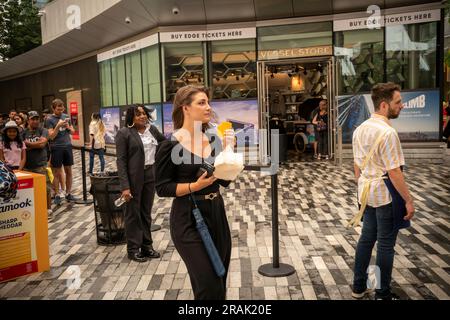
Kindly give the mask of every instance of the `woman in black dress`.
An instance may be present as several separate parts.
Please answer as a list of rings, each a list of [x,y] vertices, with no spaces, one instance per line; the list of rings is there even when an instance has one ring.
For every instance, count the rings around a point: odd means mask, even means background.
[[[174,106],[172,115],[175,132],[170,140],[161,143],[156,154],[156,189],[159,196],[164,197],[176,197],[173,201],[170,216],[170,226],[171,236],[175,246],[186,265],[190,278],[194,294],[196,300],[223,300],[226,296],[226,281],[231,253],[231,237],[223,200],[219,192],[220,185],[227,187],[230,182],[217,179],[213,176],[207,178],[206,172],[197,179],[197,174],[203,162],[214,163],[214,158],[222,151],[222,143],[217,135],[207,133],[208,125],[212,115],[212,110],[208,103],[207,89],[187,86],[178,90],[174,100]],[[189,195],[191,191],[194,196],[220,256],[226,269],[226,274],[222,277],[216,275],[199,233],[196,228],[196,223],[192,212],[194,205]]]

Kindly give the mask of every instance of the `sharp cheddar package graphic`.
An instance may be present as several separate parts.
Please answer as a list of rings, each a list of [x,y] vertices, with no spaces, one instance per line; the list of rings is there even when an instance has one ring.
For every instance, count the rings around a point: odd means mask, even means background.
[[[17,172],[18,184],[17,193],[16,197],[6,202],[0,200],[0,282],[10,280],[27,274],[49,270],[48,228],[47,221],[45,177],[42,175]]]

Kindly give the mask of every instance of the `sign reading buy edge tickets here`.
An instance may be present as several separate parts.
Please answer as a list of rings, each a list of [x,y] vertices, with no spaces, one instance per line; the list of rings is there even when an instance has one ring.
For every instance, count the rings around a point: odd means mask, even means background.
[[[16,172],[19,182],[17,196],[8,202],[0,202],[0,282],[10,280],[25,275],[49,270],[48,226],[47,221],[46,198],[46,185],[45,176],[37,174],[33,174],[25,172]]]

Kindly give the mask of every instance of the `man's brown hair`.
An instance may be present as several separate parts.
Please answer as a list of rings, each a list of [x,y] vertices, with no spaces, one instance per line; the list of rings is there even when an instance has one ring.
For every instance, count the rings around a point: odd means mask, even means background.
[[[381,102],[385,102],[389,104],[392,101],[395,91],[401,91],[400,86],[392,82],[387,82],[389,83],[379,83],[375,85],[372,89],[371,93],[371,97],[373,102],[375,111],[378,111],[380,108]]]
[[[64,102],[60,99],[54,99],[52,102],[52,109],[54,110],[57,108],[55,107],[62,106],[64,107]]]

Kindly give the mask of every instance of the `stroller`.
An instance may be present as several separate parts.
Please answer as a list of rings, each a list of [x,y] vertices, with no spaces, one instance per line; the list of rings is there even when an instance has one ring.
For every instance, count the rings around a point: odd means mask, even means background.
[[[316,141],[314,126],[315,125],[309,124],[307,124],[306,127],[300,127],[297,133],[295,134],[293,142],[295,149],[296,150],[298,154],[301,154],[311,150],[314,142]]]

